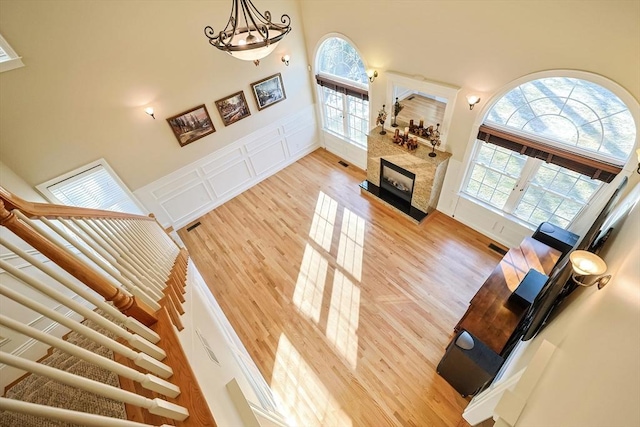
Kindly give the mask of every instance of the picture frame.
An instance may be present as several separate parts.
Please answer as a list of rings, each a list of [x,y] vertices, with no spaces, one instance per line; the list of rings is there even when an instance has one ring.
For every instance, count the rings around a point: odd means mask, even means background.
[[[252,92],[255,98],[259,110],[262,110],[286,99],[286,95],[281,74],[278,73],[251,84]]]
[[[225,126],[228,126],[238,121],[251,115],[251,113],[243,91],[240,91],[214,102]]]
[[[166,119],[181,147],[185,146],[216,131],[207,109],[205,105],[203,104]]]

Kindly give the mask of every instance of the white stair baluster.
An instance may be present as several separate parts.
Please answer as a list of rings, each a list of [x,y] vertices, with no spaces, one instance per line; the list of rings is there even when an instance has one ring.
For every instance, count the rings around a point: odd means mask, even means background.
[[[93,292],[75,283],[52,268],[41,262],[21,249],[9,242],[0,236],[0,244],[8,249],[29,263],[94,305],[124,324],[129,329],[145,338],[153,343],[157,343],[160,338],[158,334],[141,323],[136,319],[125,315],[106,302]]]

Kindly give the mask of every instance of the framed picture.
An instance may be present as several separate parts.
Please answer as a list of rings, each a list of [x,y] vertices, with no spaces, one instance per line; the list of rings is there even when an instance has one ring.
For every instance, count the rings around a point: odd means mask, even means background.
[[[192,109],[169,118],[167,120],[179,142],[180,146],[184,146],[214,132],[215,129],[205,105],[203,104]]]
[[[250,111],[245,98],[243,91],[240,91],[224,98],[214,102],[216,106],[225,126],[228,126],[238,121],[251,115]]]
[[[259,111],[260,110],[286,99],[286,96],[282,80],[281,74],[277,72],[277,74],[251,84],[252,90],[258,106]]]

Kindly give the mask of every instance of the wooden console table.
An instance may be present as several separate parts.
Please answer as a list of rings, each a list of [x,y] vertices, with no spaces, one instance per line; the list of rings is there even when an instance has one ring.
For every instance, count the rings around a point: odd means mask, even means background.
[[[506,343],[518,324],[526,309],[522,306],[508,302],[510,296],[530,269],[534,269],[548,276],[551,271],[561,256],[561,252],[546,245],[530,237],[526,237],[517,248],[510,249],[477,292],[471,301],[469,307],[455,328],[456,333],[462,329],[466,330],[476,337],[497,353],[501,354]]]

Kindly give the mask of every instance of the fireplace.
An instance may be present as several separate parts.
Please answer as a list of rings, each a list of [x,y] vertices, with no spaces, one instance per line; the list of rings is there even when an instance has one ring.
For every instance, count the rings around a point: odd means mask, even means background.
[[[413,173],[386,160],[381,158],[380,181],[380,188],[398,197],[407,202],[411,203],[416,175]]]

